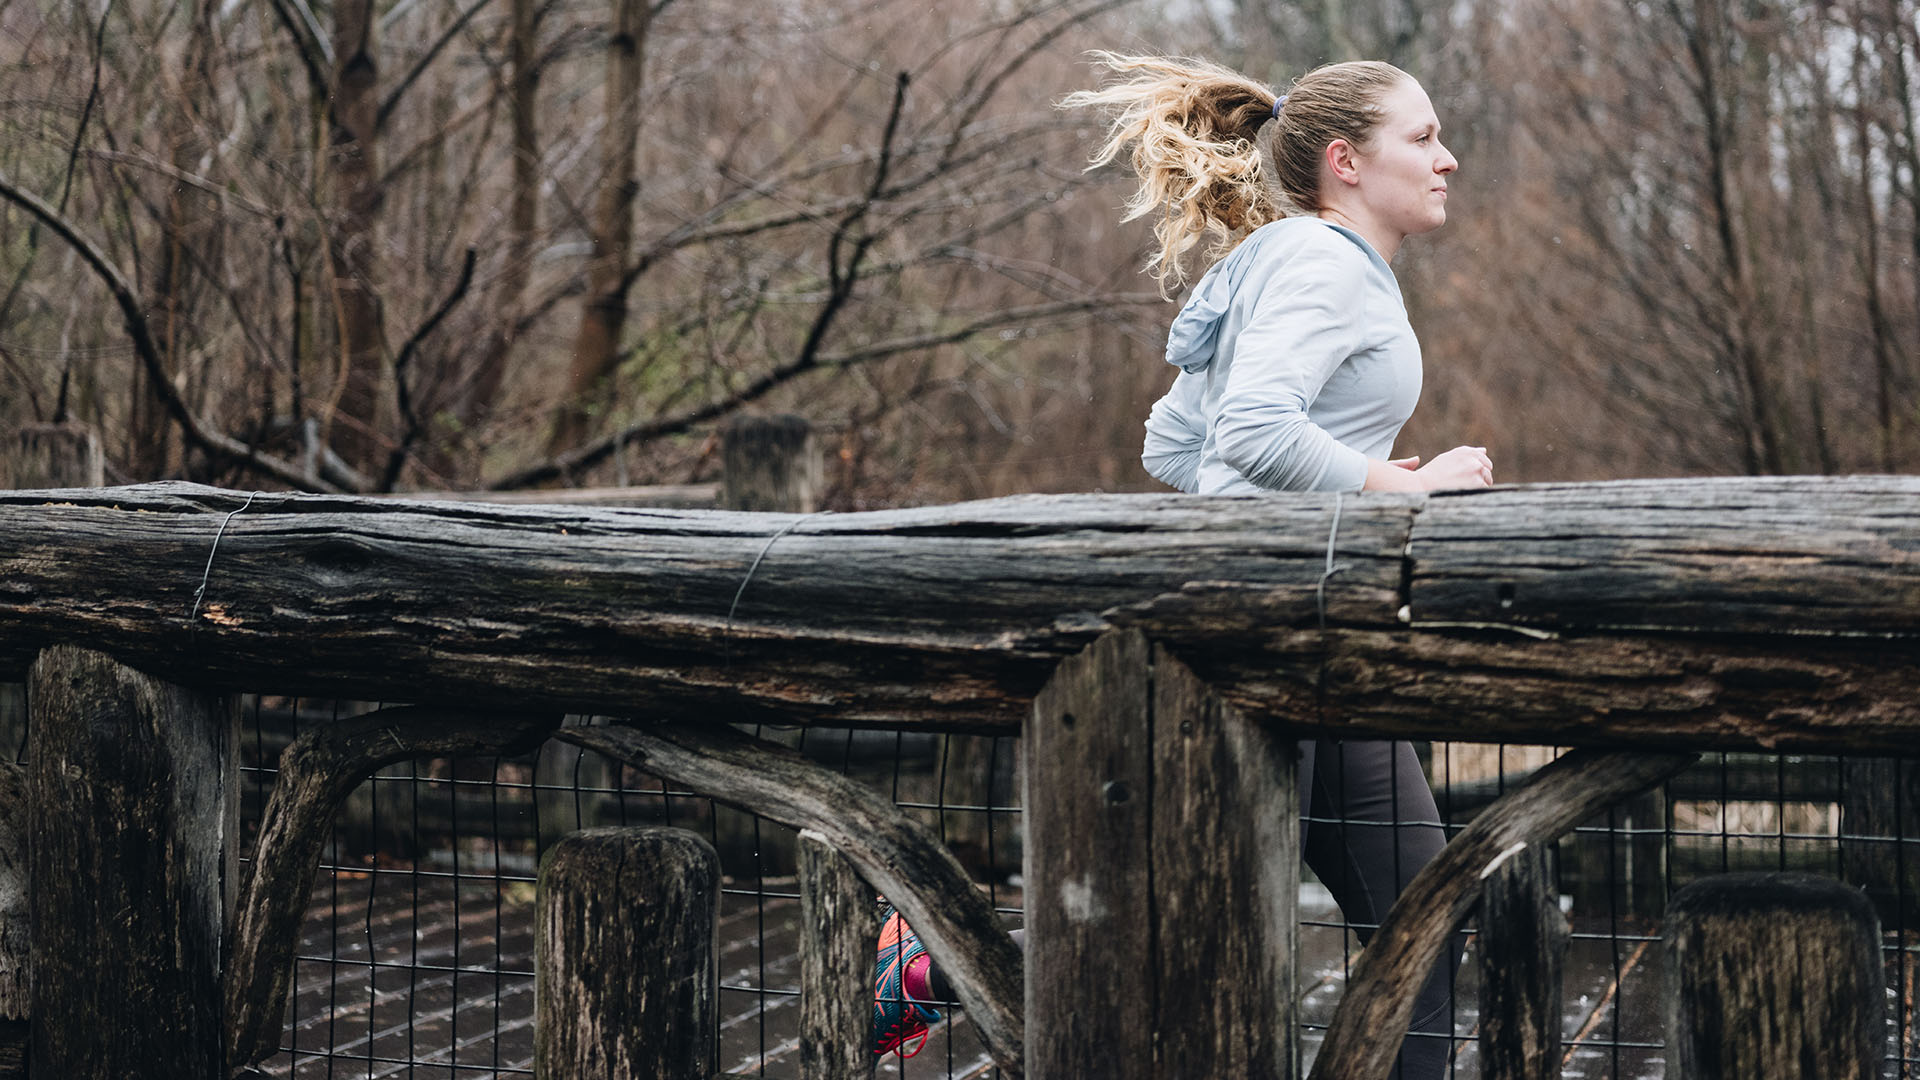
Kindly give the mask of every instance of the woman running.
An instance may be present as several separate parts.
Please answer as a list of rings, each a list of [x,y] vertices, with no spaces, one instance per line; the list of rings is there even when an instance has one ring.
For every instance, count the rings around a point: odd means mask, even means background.
[[[1128,149],[1140,185],[1128,203],[1127,220],[1153,214],[1158,247],[1147,268],[1165,287],[1185,282],[1185,253],[1206,237],[1212,261],[1171,326],[1166,356],[1181,372],[1147,419],[1143,464],[1156,478],[1187,492],[1251,495],[1266,491],[1416,491],[1486,487],[1493,479],[1485,448],[1456,446],[1423,465],[1418,457],[1390,458],[1394,441],[1416,405],[1422,382],[1421,353],[1390,264],[1406,237],[1433,231],[1445,222],[1448,180],[1458,164],[1442,144],[1433,105],[1416,80],[1388,63],[1354,62],[1323,66],[1301,77],[1285,95],[1222,67],[1196,60],[1099,54],[1106,67],[1131,77],[1103,89],[1071,94],[1064,104],[1109,108],[1115,117],[1093,165],[1109,164]],[[1402,890],[1445,842],[1435,801],[1410,743],[1317,739],[1301,743],[1303,855],[1365,943]],[[875,1051],[899,1050],[940,1016],[926,1002],[951,1000],[950,991],[911,930],[894,914],[883,931],[877,976]],[[1395,1074],[1403,1080],[1429,1080],[1443,1075],[1451,1046],[1450,983],[1455,956],[1423,986]]]

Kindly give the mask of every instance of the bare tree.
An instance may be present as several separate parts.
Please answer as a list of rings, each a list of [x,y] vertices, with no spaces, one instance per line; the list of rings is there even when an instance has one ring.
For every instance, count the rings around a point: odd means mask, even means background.
[[[602,394],[604,381],[618,364],[620,343],[626,325],[633,224],[633,205],[639,189],[636,160],[643,109],[641,81],[651,0],[612,0],[612,16],[608,37],[608,71],[604,94],[605,122],[600,135],[603,163],[594,216],[593,247],[566,395],[550,441],[550,449],[566,449],[580,440],[588,426],[589,409]]]

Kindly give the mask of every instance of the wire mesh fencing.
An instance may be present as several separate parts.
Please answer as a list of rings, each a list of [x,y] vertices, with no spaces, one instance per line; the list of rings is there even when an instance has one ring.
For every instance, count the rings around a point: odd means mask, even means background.
[[[271,1076],[467,1078],[530,1075],[533,1052],[533,920],[539,857],[561,835],[591,825],[658,824],[693,829],[714,843],[724,871],[720,933],[721,1067],[736,1076],[798,1077],[798,943],[801,933],[793,831],[555,740],[526,757],[423,760],[389,768],[358,788],[336,818],[302,931],[282,1053],[262,1064]],[[1550,852],[1550,867],[1571,929],[1563,988],[1562,1076],[1635,1080],[1663,1075],[1661,913],[1673,891],[1705,875],[1742,870],[1807,870],[1864,887],[1881,914],[1889,1009],[1886,1077],[1920,1077],[1920,1026],[1914,984],[1920,961],[1920,762],[1898,759],[1713,752],[1663,786],[1577,828]],[[809,728],[756,732],[880,790],[937,832],[967,868],[1011,929],[1019,925],[1023,894],[1017,738]],[[1442,743],[1420,748],[1438,820],[1395,814],[1402,824],[1440,826],[1450,835],[1559,752],[1551,747]],[[1308,1069],[1358,953],[1361,928],[1336,906],[1327,884],[1303,871],[1297,988]],[[377,706],[260,695],[243,702],[243,845],[257,830],[281,750],[300,730]],[[959,1007],[947,1004],[924,1049],[912,1059],[881,1058],[878,1076],[994,1077],[986,1047]],[[1471,924],[1462,931],[1450,1004],[1448,1076],[1478,1077],[1478,939]],[[0,686],[0,743],[24,760],[24,700],[18,687]],[[1309,817],[1308,829],[1353,823]]]
[[[531,1075],[533,1051],[533,905],[540,857],[553,842],[575,829],[612,825],[665,825],[698,831],[719,851],[723,875],[719,952],[722,1069],[746,1077],[799,1076],[798,944],[800,932],[794,830],[679,789],[590,751],[552,741],[525,758],[422,760],[388,768],[359,788],[337,816],[302,933],[283,1053],[261,1066],[274,1076],[460,1078]],[[1015,928],[1021,907],[1014,739],[993,737],[807,728],[754,732],[879,789],[941,836]],[[271,789],[278,753],[303,727],[378,706],[261,696],[247,701],[243,745],[243,842],[249,841]],[[995,1075],[985,1044],[954,1005],[916,1056],[882,1058],[879,1076],[960,1077]]]

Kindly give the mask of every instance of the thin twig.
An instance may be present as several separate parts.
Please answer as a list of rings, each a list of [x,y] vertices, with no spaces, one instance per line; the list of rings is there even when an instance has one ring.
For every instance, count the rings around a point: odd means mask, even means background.
[[[104,282],[120,307],[128,334],[156,392],[189,441],[218,457],[245,464],[293,486],[317,487],[336,494],[339,489],[307,477],[293,465],[212,429],[188,407],[166,372],[144,311],[144,304],[116,265],[59,212],[38,197],[14,185],[4,174],[0,174],[0,196],[24,209],[70,245]]]
[[[97,25],[93,45],[93,67],[88,94],[72,140],[57,210],[64,215],[69,201],[78,156],[99,95],[104,52],[104,36],[108,19],[113,10],[114,0],[108,0]],[[27,253],[4,300],[0,300],[0,325],[6,325],[10,311],[31,269],[37,254],[39,230],[37,223],[28,230]]]
[[[322,33],[310,10],[299,0],[269,0],[281,24],[293,41],[296,52],[308,76],[309,88],[318,99],[325,100],[331,84],[328,74],[334,62],[330,44]],[[296,17],[296,6],[300,17]]]
[[[433,42],[386,96],[379,106],[376,114],[375,132],[383,131],[390,116],[404,95],[456,34],[492,0],[477,0],[455,18],[438,38]]]
[[[421,342],[436,328],[467,293],[472,281],[478,251],[470,246],[466,252],[458,280],[442,304],[414,331],[401,348],[393,365],[399,409],[405,424],[405,430],[399,443],[390,454],[388,465],[379,487],[382,492],[391,491],[420,431],[420,422],[413,409],[407,377],[407,369]]]
[[[959,343],[985,333],[1016,326],[1024,327],[1075,314],[1090,314],[1118,303],[1161,303],[1157,294],[1136,296],[1097,296],[1003,310],[983,316],[956,329],[892,339],[840,352],[821,354],[805,367],[796,359],[767,372],[751,383],[729,395],[670,416],[641,421],[537,465],[522,469],[488,485],[490,490],[510,490],[532,486],[600,463],[619,445],[644,442],[681,433],[746,405],[810,370],[852,367],[898,354]]]

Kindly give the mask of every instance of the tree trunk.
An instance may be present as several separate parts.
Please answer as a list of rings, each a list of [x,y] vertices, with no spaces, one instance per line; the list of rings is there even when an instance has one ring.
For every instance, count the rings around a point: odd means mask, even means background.
[[[386,351],[378,227],[384,192],[379,175],[377,16],[373,0],[337,0],[334,12],[334,98],[330,105],[328,161],[331,193],[330,248],[333,293],[338,319],[339,366],[327,441],[351,467],[375,475],[386,437],[392,428],[386,390]]]
[[[602,178],[595,202],[594,252],[588,267],[588,281],[566,394],[548,449],[553,454],[570,448],[587,434],[594,406],[609,400],[602,383],[617,369],[627,312],[627,274],[633,230],[633,204],[639,189],[636,158],[642,111],[641,93],[642,69],[651,9],[649,0],[614,0],[605,99],[606,123],[601,135]]]
[[[513,120],[512,189],[506,258],[493,303],[493,319],[473,361],[471,380],[457,400],[462,423],[470,429],[490,412],[499,393],[516,342],[513,329],[530,276],[537,232],[540,159],[537,119],[538,86],[536,0],[512,0],[510,108]]]

